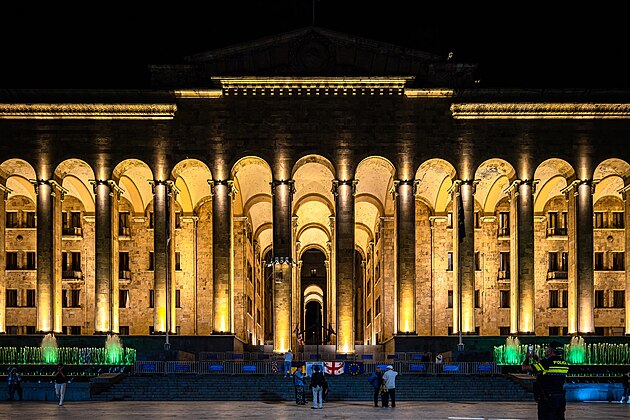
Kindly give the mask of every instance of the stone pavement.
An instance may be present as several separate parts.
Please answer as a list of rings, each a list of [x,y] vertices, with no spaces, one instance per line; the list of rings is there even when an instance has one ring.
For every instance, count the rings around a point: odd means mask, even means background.
[[[261,402],[176,402],[172,401],[154,402],[76,402],[68,401],[60,408],[53,402],[4,402],[0,402],[0,418],[23,419],[36,419],[56,417],[67,419],[80,419],[89,420],[100,419],[117,420],[183,418],[188,420],[205,419],[217,420],[227,418],[252,419],[302,419],[306,418],[347,419],[395,418],[406,419],[449,419],[453,420],[526,419],[536,419],[536,404],[532,402],[409,402],[401,401],[396,408],[374,408],[371,402],[333,402],[326,404],[322,410],[312,410],[309,405],[300,407],[288,402],[265,403]],[[568,403],[566,419],[596,419],[601,420],[630,418],[630,404],[599,402],[589,403]]]

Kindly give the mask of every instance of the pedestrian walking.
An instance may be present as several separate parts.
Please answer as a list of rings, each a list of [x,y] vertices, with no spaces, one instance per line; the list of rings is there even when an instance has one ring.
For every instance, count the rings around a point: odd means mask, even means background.
[[[59,406],[62,406],[63,404],[66,388],[68,380],[64,369],[64,365],[60,362],[58,365],[57,371],[55,375],[55,393],[57,397],[59,402]]]
[[[292,373],[291,371],[291,367],[293,358],[293,354],[290,349],[288,349],[285,355],[284,364],[284,377],[289,376],[290,378]]]
[[[8,377],[8,401],[15,401],[15,394],[17,393],[20,402],[23,400],[23,396],[21,384],[21,378],[17,371],[17,367],[11,367]]]
[[[545,351],[546,358],[542,359],[537,355],[529,350],[521,370],[536,373],[536,381],[533,389],[534,397],[538,405],[538,420],[564,420],[565,416],[566,402],[566,398],[564,388],[565,379],[569,369],[567,362],[562,357],[562,345],[554,340],[547,347]]]
[[[630,372],[629,372],[622,376],[623,395],[622,393],[621,403],[627,402],[629,405],[630,403],[630,381],[629,383],[630,376]]]
[[[319,365],[315,365],[313,368],[314,371],[311,377],[310,385],[312,390],[313,396],[313,404],[312,409],[323,409],[322,397],[323,399],[323,388],[325,381],[324,376]]]
[[[396,377],[398,373],[393,370],[393,365],[388,365],[385,372],[383,373],[383,377],[382,379],[383,383],[382,387],[384,392],[382,394],[382,404],[383,408],[388,407],[389,400],[391,400],[391,407],[395,409],[395,383]]]
[[[306,405],[306,400],[304,392],[304,377],[302,373],[301,367],[298,367],[294,374],[294,383],[295,389],[296,405]]]
[[[374,372],[369,376],[368,381],[374,389],[374,407],[378,407],[379,394],[381,393],[381,390],[383,373],[381,368],[377,366]]]

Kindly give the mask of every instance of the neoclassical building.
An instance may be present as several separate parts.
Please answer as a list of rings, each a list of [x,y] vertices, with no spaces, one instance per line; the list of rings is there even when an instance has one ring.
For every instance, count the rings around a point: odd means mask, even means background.
[[[556,335],[579,334],[622,335],[630,333],[628,258],[625,251],[630,242],[627,193],[630,180],[630,93],[621,91],[484,89],[474,84],[475,65],[450,62],[447,58],[318,28],[306,29],[192,56],[175,65],[150,65],[151,88],[132,90],[0,90],[0,247],[0,333],[132,334],[232,335],[247,344],[271,344],[276,352],[297,345],[297,331],[308,343],[333,342],[339,352],[352,353],[357,345],[382,345],[403,336],[444,336],[457,333],[491,336],[514,334]]]

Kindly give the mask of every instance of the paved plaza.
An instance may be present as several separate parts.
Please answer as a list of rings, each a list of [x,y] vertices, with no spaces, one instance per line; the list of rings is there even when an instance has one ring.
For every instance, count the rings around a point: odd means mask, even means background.
[[[396,418],[405,419],[481,419],[536,419],[536,404],[532,402],[504,402],[500,403],[482,402],[407,402],[401,401],[396,408],[374,408],[370,402],[333,402],[325,405],[322,410],[313,410],[308,406],[297,406],[289,402],[175,402],[171,401],[157,402],[67,402],[63,407],[59,407],[53,402],[26,402],[0,403],[0,418],[25,419],[40,419],[57,417],[66,419],[73,418],[88,420],[99,419],[160,419],[164,418],[209,419],[217,420],[227,418],[254,419],[262,418],[271,420],[309,418],[344,419]],[[601,420],[630,418],[630,404],[601,402],[591,403],[568,403],[566,419],[596,419]]]

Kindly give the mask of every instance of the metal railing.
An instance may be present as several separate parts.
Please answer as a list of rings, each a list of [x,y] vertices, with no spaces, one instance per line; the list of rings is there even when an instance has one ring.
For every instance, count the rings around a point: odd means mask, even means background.
[[[136,361],[132,374],[193,374],[197,375],[204,374],[283,374],[283,361],[220,361],[198,361]],[[388,364],[392,364],[395,370],[401,374],[450,375],[492,375],[501,373],[501,367],[493,362],[448,362],[441,364],[426,362],[401,361],[391,362],[366,362],[346,361],[353,364],[358,368],[359,362],[364,373],[368,374],[375,371],[376,367],[381,367],[384,371]]]

